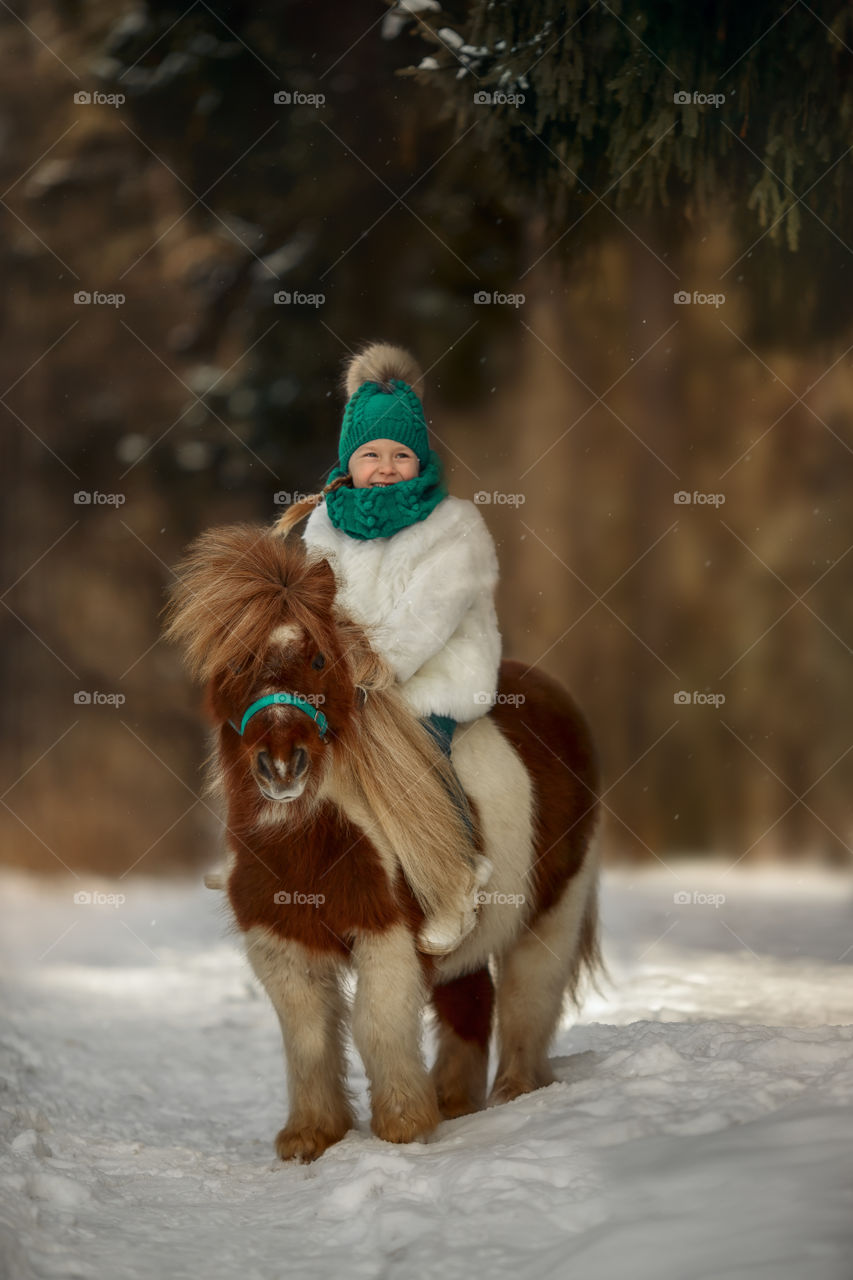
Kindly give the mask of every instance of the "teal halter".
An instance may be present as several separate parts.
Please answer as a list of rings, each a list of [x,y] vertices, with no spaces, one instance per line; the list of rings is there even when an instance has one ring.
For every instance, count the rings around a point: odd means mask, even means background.
[[[262,697],[254,702],[246,709],[239,727],[231,719],[229,723],[242,737],[249,720],[258,712],[269,705],[286,704],[295,706],[313,719],[318,730],[321,739],[325,736],[328,726],[327,718],[324,714],[298,695],[287,693],[274,693]]]

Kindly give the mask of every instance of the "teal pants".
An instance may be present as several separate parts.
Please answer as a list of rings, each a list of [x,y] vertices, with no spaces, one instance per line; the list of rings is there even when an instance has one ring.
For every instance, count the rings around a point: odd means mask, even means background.
[[[454,719],[436,713],[420,720],[431,735],[442,752],[450,762],[452,737],[457,723]],[[473,820],[468,802],[454,769],[455,789],[448,788],[448,792],[456,807],[473,843],[474,837]]]

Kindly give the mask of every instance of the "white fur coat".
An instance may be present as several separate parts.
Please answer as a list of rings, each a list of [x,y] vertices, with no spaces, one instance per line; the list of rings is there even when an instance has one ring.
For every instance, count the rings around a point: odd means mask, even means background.
[[[393,667],[407,703],[420,718],[437,712],[464,723],[479,718],[489,710],[496,692],[501,645],[493,595],[499,572],[494,544],[480,512],[472,502],[448,496],[424,520],[387,537],[361,541],[333,527],[324,502],[314,509],[303,528],[304,544],[324,554],[334,568],[341,607],[368,630],[374,647]]]

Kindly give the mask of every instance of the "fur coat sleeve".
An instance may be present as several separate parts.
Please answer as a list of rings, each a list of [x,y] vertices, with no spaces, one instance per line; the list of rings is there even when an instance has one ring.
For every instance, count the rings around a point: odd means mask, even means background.
[[[493,598],[498,574],[497,558],[493,542],[479,510],[471,502],[447,496],[426,519],[389,537],[363,541],[351,538],[332,525],[324,504],[314,509],[302,534],[306,545],[326,554],[336,572],[339,604],[368,628],[373,644],[394,669],[406,700],[418,716],[441,713],[464,723],[487,712],[496,693],[501,644]]]

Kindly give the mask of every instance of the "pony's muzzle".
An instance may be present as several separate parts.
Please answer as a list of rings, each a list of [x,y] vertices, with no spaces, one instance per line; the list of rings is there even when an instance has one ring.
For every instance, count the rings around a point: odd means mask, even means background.
[[[300,797],[307,781],[309,759],[306,749],[300,744],[293,748],[289,759],[284,760],[272,754],[265,748],[261,748],[255,752],[252,767],[255,780],[262,794],[269,800],[290,801]]]

